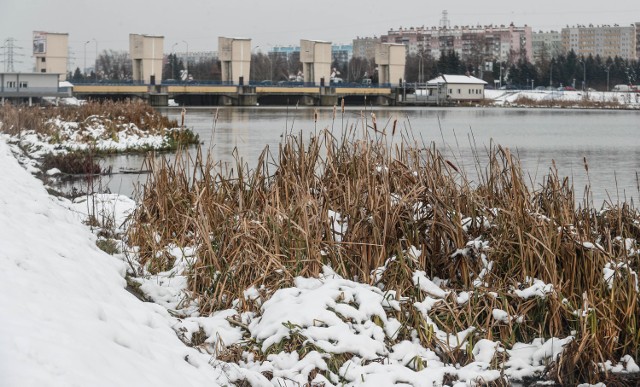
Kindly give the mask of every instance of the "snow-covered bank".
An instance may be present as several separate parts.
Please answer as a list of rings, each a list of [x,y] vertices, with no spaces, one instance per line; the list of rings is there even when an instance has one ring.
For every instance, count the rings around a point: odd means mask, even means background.
[[[453,261],[470,266],[463,283],[455,278],[461,271],[436,273],[428,251],[406,244],[384,254],[358,276],[328,267],[326,259],[317,260],[322,271],[302,277],[292,271],[291,280],[274,287],[263,281],[241,282],[226,304],[209,302],[193,284],[200,254],[192,241],[177,247],[174,232],[153,256],[167,258],[166,272],[127,279],[144,293],[140,298],[153,300],[154,304],[141,301],[125,291],[125,269],[142,274],[134,249],[128,257],[106,255],[95,247],[96,239],[80,221],[92,212],[118,226],[135,204],[114,194],[79,198],[75,202],[48,197],[42,186],[13,161],[5,143],[0,146],[0,164],[6,173],[0,179],[0,226],[2,251],[0,255],[0,309],[8,323],[0,329],[1,362],[12,385],[97,385],[198,385],[233,384],[259,386],[462,385],[503,384],[528,378],[555,377],[549,371],[559,355],[580,346],[580,332],[561,329],[559,334],[543,332],[546,306],[560,306],[570,322],[603,319],[596,309],[608,310],[598,303],[564,301],[562,282],[546,283],[535,276],[500,281],[505,275],[495,249],[498,241],[483,234],[470,237],[466,232],[478,227],[517,230],[515,223],[497,223],[499,210],[492,206],[483,216],[468,217],[456,211],[442,215],[463,235],[439,262]],[[326,210],[330,234],[342,244],[358,223],[344,212],[348,207],[333,204]],[[637,278],[635,264],[615,259],[607,262],[603,275],[590,277],[618,290],[625,279]],[[406,209],[407,217],[427,217],[434,205],[403,197],[393,192],[383,200],[386,207]],[[578,239],[572,228],[560,227],[570,251],[579,244],[580,258],[606,250],[594,239]],[[615,353],[597,367],[617,372],[638,372],[634,359],[626,354],[619,362]],[[238,248],[237,261],[257,266],[268,259],[270,247],[263,239],[253,261],[248,248]],[[214,281],[225,275],[234,280],[252,269],[225,262],[219,271],[206,267]],[[552,220],[539,211],[524,214],[539,228]],[[628,257],[637,256],[635,239],[620,240]],[[417,187],[416,175],[407,172],[408,182],[397,187]],[[203,233],[207,239],[238,227],[231,221],[231,228]],[[389,168],[375,164],[365,170],[384,174]],[[283,266],[269,264],[268,272],[284,273]],[[164,214],[156,224],[177,224]],[[204,287],[205,292],[216,290],[219,283],[213,282]],[[149,239],[158,246],[160,233],[151,233]],[[153,222],[147,219],[139,223],[147,230]],[[213,209],[202,194],[194,196]],[[366,242],[375,237],[368,231],[362,239]],[[256,230],[241,231],[253,239]],[[549,235],[556,236],[556,227],[551,223]],[[509,243],[517,238],[507,234],[503,239]],[[275,229],[267,235],[288,235]],[[406,279],[401,284],[392,277],[400,275]],[[163,193],[152,186],[146,192]],[[228,208],[242,208],[231,201]],[[311,203],[305,194],[305,207]],[[251,214],[265,212],[241,210]],[[454,192],[442,196],[457,197]]]
[[[524,98],[532,101],[549,103],[558,102],[572,102],[579,103],[583,102],[600,103],[617,103],[622,108],[636,109],[640,108],[640,93],[618,92],[610,92],[588,91],[590,92],[574,91],[546,90],[485,90],[485,98],[499,106],[508,106],[514,104],[519,99]]]
[[[40,181],[28,174],[17,162],[4,140],[0,138],[0,164],[3,172],[0,179],[0,386],[201,386],[227,382],[221,370],[208,365],[210,357],[184,345],[171,327],[172,320],[165,309],[157,304],[141,302],[125,289],[125,264],[96,248],[96,238],[69,208],[68,201],[49,196]]]

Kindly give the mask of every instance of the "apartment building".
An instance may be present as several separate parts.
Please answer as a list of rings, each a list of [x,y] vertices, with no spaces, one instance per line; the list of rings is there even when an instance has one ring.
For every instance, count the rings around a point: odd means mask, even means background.
[[[636,32],[636,55],[638,60],[640,60],[640,22],[636,22],[635,24]]]
[[[532,38],[533,58],[534,62],[538,62],[543,59],[548,60],[565,53],[562,41],[562,35],[560,31],[554,31],[544,32],[540,31],[533,33]]]
[[[495,60],[510,61],[521,59],[526,59],[530,61],[533,59],[532,36],[532,29],[528,26],[519,27],[512,24],[508,25],[464,26],[417,27],[401,28],[395,30],[391,30],[380,38],[382,43],[397,43],[406,45],[409,54],[416,54],[423,53],[437,59],[443,51],[453,50],[463,59],[475,58],[485,61]]]
[[[371,60],[375,58],[375,53],[376,45],[380,43],[380,38],[373,36],[375,37],[358,37],[352,41],[353,52],[353,56],[359,58],[365,58]]]
[[[626,59],[637,59],[638,46],[637,45],[637,39],[638,33],[636,29],[637,23],[635,25],[625,26],[614,25],[590,26],[579,25],[572,27],[563,28],[561,33],[563,49],[567,52],[572,50],[579,56],[594,56],[598,55],[604,58],[617,56]]]

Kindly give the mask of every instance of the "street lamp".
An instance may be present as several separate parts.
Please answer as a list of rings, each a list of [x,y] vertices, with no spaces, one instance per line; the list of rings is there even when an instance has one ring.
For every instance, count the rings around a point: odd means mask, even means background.
[[[177,44],[178,46],[178,43],[174,43],[171,48],[171,52],[173,55],[171,59],[171,79],[175,79],[175,67],[176,57],[174,49]]]
[[[586,88],[586,64],[583,58],[579,61],[583,66],[583,76],[582,87],[582,91],[584,92]]]
[[[95,38],[91,39],[95,42],[95,60],[94,67],[95,81],[97,84],[97,78],[98,66],[97,68],[98,62],[98,42]]]
[[[606,65],[606,70],[605,70],[607,74],[607,86],[606,91],[608,92],[610,90],[609,87],[610,84],[609,83],[610,69],[611,65],[610,63],[607,67]]]
[[[268,60],[269,64],[269,80],[272,81],[273,79],[272,62],[269,56],[269,54],[267,51],[266,59]]]
[[[264,55],[268,61],[269,63],[269,80],[271,81],[273,77],[272,74],[272,62],[268,54],[268,51],[266,55],[262,54],[262,49],[261,51],[260,45],[256,45],[258,46],[253,47],[252,52],[252,58],[253,56],[253,52],[256,52],[256,55],[260,54],[261,56]],[[261,74],[256,74],[256,76],[259,76]],[[262,67],[263,66],[259,66],[261,70]]]
[[[189,48],[188,43],[184,40],[181,42],[185,43],[186,47],[186,59],[185,63],[186,77],[187,82],[189,79],[188,63],[189,61]]]
[[[424,77],[423,58],[422,52],[419,52],[418,54],[419,60],[418,79],[418,83],[422,83],[424,81]]]
[[[87,74],[86,56],[87,56],[86,52],[87,44],[91,42],[90,40],[89,40],[84,43],[84,57],[83,74],[85,79]]]

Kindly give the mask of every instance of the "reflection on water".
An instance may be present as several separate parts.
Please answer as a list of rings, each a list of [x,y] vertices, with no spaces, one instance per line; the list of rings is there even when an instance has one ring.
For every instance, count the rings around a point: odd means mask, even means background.
[[[361,129],[372,122],[371,112],[375,112],[378,128],[390,133],[395,119],[399,129],[411,130],[417,143],[428,145],[433,142],[455,162],[469,173],[476,171],[472,151],[474,147],[481,153],[493,143],[506,147],[519,156],[525,171],[538,184],[554,162],[561,176],[569,176],[574,183],[578,199],[582,198],[583,188],[590,180],[596,206],[609,196],[615,201],[638,198],[636,172],[640,169],[639,136],[640,126],[639,113],[632,111],[609,111],[549,109],[459,108],[351,108],[342,113],[331,108],[261,107],[245,108],[191,108],[187,110],[186,125],[199,133],[205,149],[209,149],[216,160],[231,161],[233,152],[237,152],[251,166],[255,165],[257,158],[267,145],[275,155],[282,135],[288,132],[303,133],[305,138],[315,131],[330,127],[337,132],[346,127]],[[104,183],[111,191],[131,195],[136,179],[145,179],[147,175],[113,175]],[[142,168],[143,156],[115,156],[104,161],[117,171],[121,168]],[[160,109],[171,118],[180,119],[180,109]],[[584,157],[588,164],[588,174],[585,169]]]

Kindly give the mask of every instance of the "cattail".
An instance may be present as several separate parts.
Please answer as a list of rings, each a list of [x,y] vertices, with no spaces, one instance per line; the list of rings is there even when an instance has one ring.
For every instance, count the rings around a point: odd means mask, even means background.
[[[332,117],[335,121],[336,115],[337,107],[334,103],[333,110],[333,117]]]
[[[341,101],[341,112],[344,113],[345,111],[345,103],[344,96]]]
[[[398,118],[394,119],[392,130],[392,136],[396,135],[395,134],[397,123],[397,119]]]
[[[372,112],[371,115],[373,128],[377,133],[377,122],[375,113]]]
[[[587,156],[583,156],[583,160],[585,169],[588,174],[589,171],[588,163],[586,157]]]
[[[451,162],[449,160],[445,160],[446,164],[448,165],[454,170],[458,173],[459,173],[459,171],[457,167]]]
[[[317,123],[318,117],[318,109],[314,109],[314,123]]]
[[[186,108],[183,108],[181,112],[181,127],[184,128],[185,116],[186,112]]]

